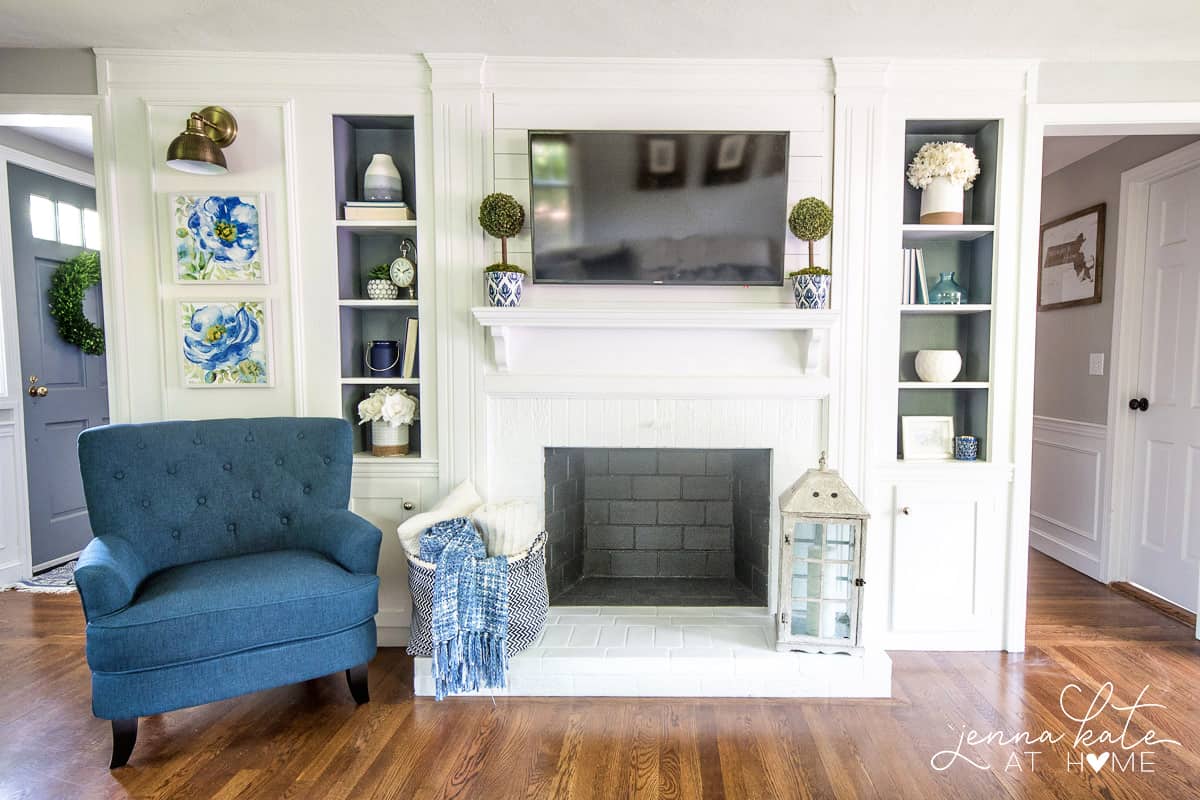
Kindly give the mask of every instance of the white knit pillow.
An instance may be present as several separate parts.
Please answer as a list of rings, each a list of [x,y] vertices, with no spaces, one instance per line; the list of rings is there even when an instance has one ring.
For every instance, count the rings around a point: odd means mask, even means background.
[[[537,503],[529,500],[510,500],[484,504],[473,511],[472,518],[484,541],[489,556],[511,556],[520,554],[529,549],[539,532]]]
[[[461,483],[446,496],[427,511],[411,516],[398,526],[397,532],[404,549],[413,556],[419,556],[420,537],[428,528],[439,522],[460,517],[468,517],[484,503],[470,480]]]

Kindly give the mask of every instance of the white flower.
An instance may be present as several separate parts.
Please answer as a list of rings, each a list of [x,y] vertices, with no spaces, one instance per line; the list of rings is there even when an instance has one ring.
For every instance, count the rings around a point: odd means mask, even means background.
[[[961,142],[928,142],[922,146],[909,166],[907,173],[908,181],[914,188],[924,189],[936,178],[943,177],[947,178],[967,191],[972,188],[976,177],[980,174],[980,164],[971,148]]]
[[[410,424],[415,420],[418,406],[416,400],[402,389],[391,387],[382,387],[374,391],[358,404],[357,409],[361,424],[383,420],[393,427]]]

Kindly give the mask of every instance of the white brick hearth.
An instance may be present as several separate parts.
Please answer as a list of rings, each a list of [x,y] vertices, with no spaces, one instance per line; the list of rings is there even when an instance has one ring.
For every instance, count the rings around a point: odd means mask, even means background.
[[[612,607],[551,607],[540,641],[511,660],[508,687],[489,694],[517,696],[887,697],[891,695],[891,661],[885,652],[868,650],[864,655],[776,653],[773,618],[762,608],[705,607],[701,608],[632,606]],[[418,696],[434,695],[430,658],[416,658],[413,683]]]

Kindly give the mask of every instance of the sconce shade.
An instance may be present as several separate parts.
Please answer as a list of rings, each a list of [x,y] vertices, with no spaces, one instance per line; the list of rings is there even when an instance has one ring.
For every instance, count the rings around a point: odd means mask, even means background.
[[[222,150],[237,138],[237,124],[232,114],[220,107],[210,106],[191,114],[187,122],[187,128],[172,141],[167,150],[167,166],[186,173],[209,175],[222,174],[228,171],[227,163]]]

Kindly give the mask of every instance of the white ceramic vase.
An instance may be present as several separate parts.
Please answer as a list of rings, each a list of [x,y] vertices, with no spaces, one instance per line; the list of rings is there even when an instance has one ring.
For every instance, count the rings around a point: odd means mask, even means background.
[[[384,153],[378,153],[373,155],[372,159],[365,172],[363,184],[364,192],[364,200],[370,202],[398,202],[403,200],[402,182],[400,174],[391,156]]]
[[[409,425],[393,426],[382,420],[376,420],[371,423],[371,436],[372,454],[376,456],[397,456],[409,454]]]
[[[399,296],[399,287],[389,279],[371,279],[367,284],[368,298],[374,300],[396,300]]]
[[[962,356],[957,350],[920,350],[916,355],[915,362],[916,372],[921,381],[935,383],[949,383],[955,381],[962,369]]]
[[[937,177],[922,191],[920,209],[920,224],[963,224],[964,189],[962,185],[954,182],[948,177]]]

